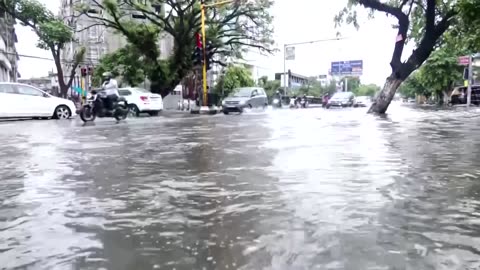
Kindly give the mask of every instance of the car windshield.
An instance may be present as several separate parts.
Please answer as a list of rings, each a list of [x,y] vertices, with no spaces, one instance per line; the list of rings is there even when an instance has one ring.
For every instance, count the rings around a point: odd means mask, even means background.
[[[253,89],[251,88],[239,88],[234,90],[235,91],[232,96],[235,97],[250,97]]]
[[[341,92],[334,94],[335,95],[331,98],[334,99],[345,99],[350,98],[352,94],[349,92]]]

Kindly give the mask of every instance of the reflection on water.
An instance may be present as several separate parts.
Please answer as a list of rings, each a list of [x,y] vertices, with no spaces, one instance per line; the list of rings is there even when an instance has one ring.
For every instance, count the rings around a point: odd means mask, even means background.
[[[387,118],[364,115],[365,109],[327,110],[282,110],[233,116],[220,116],[173,119],[135,119],[123,124],[98,123],[94,126],[81,127],[74,123],[60,121],[25,122],[5,125],[0,131],[0,205],[0,268],[11,269],[353,269],[460,269],[480,267],[480,221],[480,169],[477,161],[480,156],[480,118],[477,111],[441,111],[423,110],[393,105]]]

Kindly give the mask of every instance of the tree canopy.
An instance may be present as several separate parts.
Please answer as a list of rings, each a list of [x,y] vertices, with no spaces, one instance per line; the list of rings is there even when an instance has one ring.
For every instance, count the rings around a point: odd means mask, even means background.
[[[370,17],[374,18],[375,12],[381,12],[396,19],[397,23],[394,27],[397,31],[397,37],[390,62],[391,74],[387,79],[383,88],[378,94],[374,103],[369,111],[379,113],[385,113],[398,87],[411,73],[422,65],[434,50],[441,46],[444,39],[444,35],[450,28],[458,33],[465,33],[469,28],[475,28],[475,33],[480,28],[479,24],[471,25],[480,20],[478,16],[480,9],[478,0],[390,0],[386,1],[374,0],[349,0],[349,5],[340,12],[335,18],[338,27],[343,23],[350,23],[359,28],[355,6],[361,6],[370,10]],[[416,47],[406,61],[402,62],[403,52],[406,42],[414,42]],[[468,41],[470,48],[478,44],[478,35]]]
[[[101,85],[102,81],[102,73],[109,71],[116,77],[121,76],[123,82],[127,83],[130,86],[136,86],[145,81],[146,75],[150,72],[149,68],[152,68],[143,62],[143,54],[136,47],[129,44],[113,53],[105,55],[101,58],[99,64],[95,67],[93,81],[94,85]]]
[[[246,68],[241,66],[232,66],[227,67],[225,74],[219,77],[218,81],[214,90],[218,94],[223,97],[228,96],[235,88],[244,87],[251,87],[256,84],[252,78],[251,72]]]
[[[83,59],[85,49],[81,48],[74,56],[70,63],[72,69],[70,74],[64,75],[61,59],[61,52],[68,43],[73,41],[74,35],[72,28],[65,24],[62,18],[56,16],[42,4],[36,0],[5,0],[0,2],[0,9],[4,10],[23,25],[29,27],[35,32],[39,39],[37,45],[40,49],[50,50],[57,70],[57,74],[61,96],[66,97],[68,90],[72,84],[75,73],[75,69]]]
[[[115,30],[124,36],[131,45],[136,47],[144,56],[143,62],[151,67],[146,74],[151,82],[151,90],[164,96],[168,94],[192,69],[192,54],[195,43],[195,33],[199,33],[201,25],[200,16],[200,0],[173,1],[169,0],[147,0],[141,3],[135,0],[124,0],[121,4],[113,0],[92,0],[92,6],[83,5],[78,7],[85,16],[95,19],[98,23]],[[273,1],[267,0],[255,0],[247,2],[239,1],[219,6],[213,6],[206,8],[206,39],[212,43],[214,50],[214,61],[225,65],[225,59],[231,57],[238,58],[249,48],[259,49],[263,53],[270,53],[274,52],[273,43],[273,36],[272,17],[269,13],[269,8],[273,5]],[[174,47],[171,55],[165,55],[165,52],[160,52],[158,43],[161,35],[171,36],[174,41]],[[105,11],[108,16],[100,16],[88,12],[93,6],[97,6]],[[142,22],[135,22],[131,17],[132,12],[145,18]],[[161,53],[168,57],[160,58]]]

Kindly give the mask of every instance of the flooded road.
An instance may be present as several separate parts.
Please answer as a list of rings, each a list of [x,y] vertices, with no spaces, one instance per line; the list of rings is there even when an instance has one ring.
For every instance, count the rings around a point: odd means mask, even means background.
[[[365,109],[325,110],[321,109],[268,111],[241,115],[130,119],[127,123],[115,124],[106,120],[84,128],[78,121],[33,121],[0,123],[0,269],[101,269],[124,270],[170,269],[480,269],[480,149],[480,111],[428,111],[393,105],[387,118],[365,115]]]

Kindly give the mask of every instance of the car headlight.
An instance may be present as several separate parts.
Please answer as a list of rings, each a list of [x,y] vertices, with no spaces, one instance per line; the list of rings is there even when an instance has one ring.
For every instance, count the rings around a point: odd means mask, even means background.
[[[222,105],[225,105],[225,100],[222,100]]]
[[[247,102],[244,100],[240,100],[239,103],[241,105],[243,105]]]

